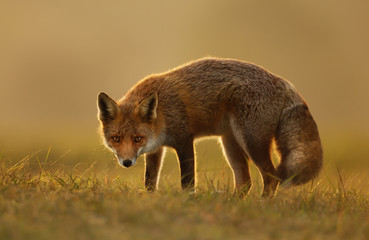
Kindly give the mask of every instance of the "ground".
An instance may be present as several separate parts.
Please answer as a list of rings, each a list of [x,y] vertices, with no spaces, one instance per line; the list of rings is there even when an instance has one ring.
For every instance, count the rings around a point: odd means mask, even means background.
[[[230,170],[222,160],[206,169],[203,167],[211,165],[206,161],[198,165],[198,188],[196,192],[182,192],[179,188],[179,179],[176,161],[172,159],[172,168],[165,164],[158,192],[150,194],[143,189],[143,178],[142,165],[133,170],[118,168],[104,169],[95,164],[76,165],[72,167],[56,164],[57,157],[51,157],[53,151],[50,147],[41,153],[36,151],[15,162],[7,161],[7,153],[0,155],[0,239],[228,239],[369,239],[369,208],[368,181],[365,172],[348,173],[344,167],[326,164],[319,178],[301,187],[287,188],[281,187],[273,199],[264,199],[260,197],[262,182],[254,165],[250,166],[254,182],[251,192],[244,200],[232,195],[233,184]],[[198,158],[220,154],[220,149],[215,151],[198,150]],[[209,142],[200,142],[198,147],[204,147]],[[174,156],[171,151],[168,155],[169,161]],[[106,151],[103,155],[113,158]],[[218,148],[215,143],[211,148]],[[113,165],[113,161],[108,162]]]

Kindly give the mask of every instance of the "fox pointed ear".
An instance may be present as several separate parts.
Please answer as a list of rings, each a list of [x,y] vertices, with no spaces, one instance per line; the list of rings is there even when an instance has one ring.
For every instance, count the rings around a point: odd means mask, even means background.
[[[106,94],[102,92],[100,92],[98,96],[98,104],[99,114],[98,114],[100,121],[102,121],[104,123],[109,121],[115,118],[121,110],[120,109],[117,103]]]
[[[150,94],[150,95],[140,102],[137,109],[138,109],[138,113],[142,120],[146,121],[151,122],[156,119],[157,115],[156,110],[158,103],[158,99],[156,91]]]

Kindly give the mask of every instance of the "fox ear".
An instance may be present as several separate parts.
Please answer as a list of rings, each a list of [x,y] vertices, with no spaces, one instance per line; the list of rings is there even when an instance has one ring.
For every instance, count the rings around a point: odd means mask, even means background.
[[[102,92],[100,92],[98,96],[98,100],[99,118],[103,123],[107,122],[113,119],[117,116],[120,111],[120,109],[117,103],[106,94]]]
[[[158,104],[158,99],[157,94],[158,93],[154,92],[147,97],[139,103],[138,109],[138,113],[142,120],[146,121],[151,122],[156,119],[157,115],[156,113],[156,109]]]

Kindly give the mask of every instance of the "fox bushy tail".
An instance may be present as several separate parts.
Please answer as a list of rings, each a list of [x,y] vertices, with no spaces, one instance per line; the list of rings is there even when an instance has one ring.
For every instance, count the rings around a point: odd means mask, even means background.
[[[317,176],[322,166],[323,152],[317,126],[308,108],[304,103],[287,109],[282,114],[278,126],[275,139],[281,156],[281,162],[277,169],[277,173],[282,182],[287,181],[287,185],[291,184],[296,185],[303,184]]]

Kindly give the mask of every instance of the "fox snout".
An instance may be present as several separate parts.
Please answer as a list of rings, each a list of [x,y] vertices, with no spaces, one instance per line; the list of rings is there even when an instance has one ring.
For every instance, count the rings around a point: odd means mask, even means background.
[[[125,168],[128,168],[134,166],[136,162],[136,159],[125,159],[118,157],[118,161],[121,166]]]

